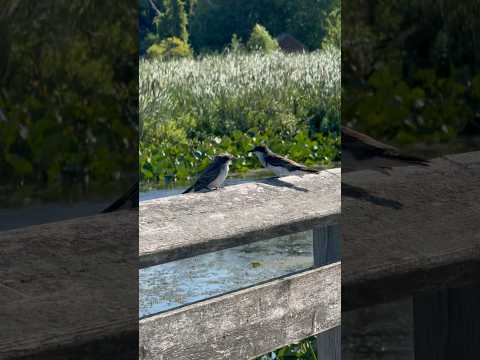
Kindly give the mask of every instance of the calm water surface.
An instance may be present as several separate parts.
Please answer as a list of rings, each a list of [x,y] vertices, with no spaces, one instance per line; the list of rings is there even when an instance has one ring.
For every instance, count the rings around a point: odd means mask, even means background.
[[[264,281],[308,268],[313,265],[312,241],[312,232],[301,233],[272,239],[238,247],[159,265],[140,270],[139,279],[139,316],[143,317],[207,298],[252,285]]]
[[[168,310],[173,308],[242,288],[271,279],[309,268],[313,265],[312,238],[312,232],[308,231],[292,235],[280,237],[198,256],[155,266],[139,270],[139,316],[143,317]],[[180,194],[186,187],[181,188],[159,189],[140,194],[140,201]],[[252,180],[243,180],[230,180],[225,186]]]

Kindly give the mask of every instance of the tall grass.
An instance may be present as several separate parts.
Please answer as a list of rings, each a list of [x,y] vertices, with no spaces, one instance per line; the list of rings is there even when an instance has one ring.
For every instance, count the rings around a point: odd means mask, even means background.
[[[333,136],[309,133],[309,117],[320,114],[327,129],[337,126],[340,120],[340,51],[333,49],[310,53],[287,55],[279,52],[267,55],[261,53],[212,55],[196,59],[185,59],[166,62],[155,60],[141,60],[139,82],[140,86],[141,156],[142,176],[144,180],[156,180],[166,175],[171,175],[180,179],[186,179],[207,163],[209,156],[221,151],[231,151],[242,158],[234,166],[234,170],[242,171],[259,165],[254,160],[243,153],[255,142],[267,142],[278,151],[289,154],[297,160],[313,163],[332,161],[336,154],[337,138]]]

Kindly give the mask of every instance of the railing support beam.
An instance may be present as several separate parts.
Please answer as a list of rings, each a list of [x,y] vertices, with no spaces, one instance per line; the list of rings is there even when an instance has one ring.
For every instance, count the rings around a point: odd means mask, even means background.
[[[414,324],[415,354],[415,359],[420,360],[475,359],[480,359],[480,288],[476,287],[456,288],[433,290],[418,294],[413,297]]]
[[[314,265],[318,267],[327,265],[334,262],[340,261],[340,246],[341,236],[340,225],[337,224],[314,228],[313,233],[313,243]],[[317,356],[318,360],[341,360],[341,327],[337,326],[327,331],[317,335]]]

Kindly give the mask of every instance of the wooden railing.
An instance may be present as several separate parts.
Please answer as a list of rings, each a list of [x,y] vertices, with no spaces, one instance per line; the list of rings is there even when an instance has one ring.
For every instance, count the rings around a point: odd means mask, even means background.
[[[138,211],[120,211],[115,213],[92,216],[34,226],[0,233],[0,359],[44,359],[52,360],[75,359],[131,359],[137,357],[138,335],[138,296],[135,285],[138,281]]]
[[[403,299],[411,299],[414,324],[415,359],[431,360],[436,359],[462,359],[479,358],[480,318],[480,220],[480,151],[446,156],[432,160],[430,166],[395,168],[390,175],[369,171],[342,174],[342,311]]]
[[[138,294],[131,288],[138,280],[138,251],[142,267],[315,227],[315,264],[322,265],[334,259],[333,263],[140,320],[140,351],[143,359],[181,359],[180,349],[192,359],[221,358],[246,359],[319,332],[319,360],[334,356],[338,349],[340,314],[340,265],[335,241],[340,212],[339,169],[316,175],[241,185],[198,196],[194,194],[141,203],[140,221],[141,242],[138,250],[138,211],[125,211],[36,226],[0,233],[0,359],[28,358],[65,359],[75,352],[81,354],[78,359],[104,359],[108,358],[127,359],[136,358],[138,341]],[[478,305],[466,302],[466,296],[452,293],[454,287],[479,284],[480,273],[480,151],[434,159],[430,167],[410,167],[395,169],[390,176],[371,172],[342,174],[342,257],[341,273],[342,311],[413,296],[415,321],[416,353],[423,359],[435,358],[435,351],[452,347],[451,336],[462,325],[454,320],[460,317],[445,316],[444,305],[451,311],[469,310],[463,320],[474,319]],[[471,331],[461,341],[476,344]],[[216,236],[209,236],[209,228],[213,223]]]
[[[342,220],[342,250],[342,311],[348,310],[407,297],[425,291],[448,286],[457,286],[475,282],[480,270],[480,193],[480,151],[436,158],[428,167],[407,167],[394,169],[390,175],[383,175],[377,172],[365,171],[342,174]]]
[[[322,360],[340,358],[341,273],[339,248],[340,236],[338,223],[340,214],[340,169],[333,169],[314,175],[284,177],[228,187],[214,192],[171,197],[142,202],[140,209],[140,264],[144,267],[284,235],[313,229],[315,267],[309,270],[202,301],[140,320],[140,358],[145,360],[192,359],[204,360],[227,359],[250,359],[319,333],[318,342]]]

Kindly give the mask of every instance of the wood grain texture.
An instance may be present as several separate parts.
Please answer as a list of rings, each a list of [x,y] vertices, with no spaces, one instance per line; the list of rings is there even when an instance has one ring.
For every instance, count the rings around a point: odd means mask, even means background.
[[[122,353],[127,353],[122,344],[136,338],[138,319],[138,294],[131,289],[138,281],[138,211],[120,211],[120,212],[36,226],[0,233],[0,359],[23,357],[39,359],[75,359],[72,348],[84,357],[77,358],[102,359],[109,358],[100,351],[110,344],[111,355],[116,354],[118,359],[122,359]],[[136,352],[136,347],[132,346],[130,355]]]
[[[340,247],[341,237],[340,224],[338,224],[321,227],[317,227],[313,229],[313,244],[314,266],[319,267],[336,262],[341,260]],[[338,326],[325,332],[320,333],[317,337],[317,358],[324,360],[341,360],[341,327]]]
[[[340,264],[336,263],[322,268],[314,269],[208,300],[144,319],[140,320],[140,360],[203,360],[230,359],[247,360],[321,332],[340,325]]]
[[[441,290],[430,291],[418,294],[413,297],[415,359],[420,360],[448,360],[450,357],[448,353],[449,331],[448,296],[448,289],[439,289]]]
[[[172,260],[198,255],[204,253],[310,229],[315,226],[331,224],[338,221],[340,214],[340,169],[334,169],[310,175],[285,177],[227,187],[220,190],[202,194],[195,193],[147,201],[140,203],[140,266],[144,267]]]
[[[434,159],[429,167],[406,167],[394,169],[390,176],[370,171],[363,171],[342,175],[342,283],[343,289],[342,310],[388,301],[411,295],[421,290],[463,285],[480,280],[480,152],[475,152]]]
[[[413,297],[414,323],[415,347],[415,359],[422,360],[472,359],[480,359],[480,310],[479,306],[480,300],[480,287],[466,287],[435,290],[421,293]]]
[[[322,333],[317,336],[317,359],[326,360],[339,360],[342,358],[341,349],[342,348],[341,343],[341,326],[339,325]]]

